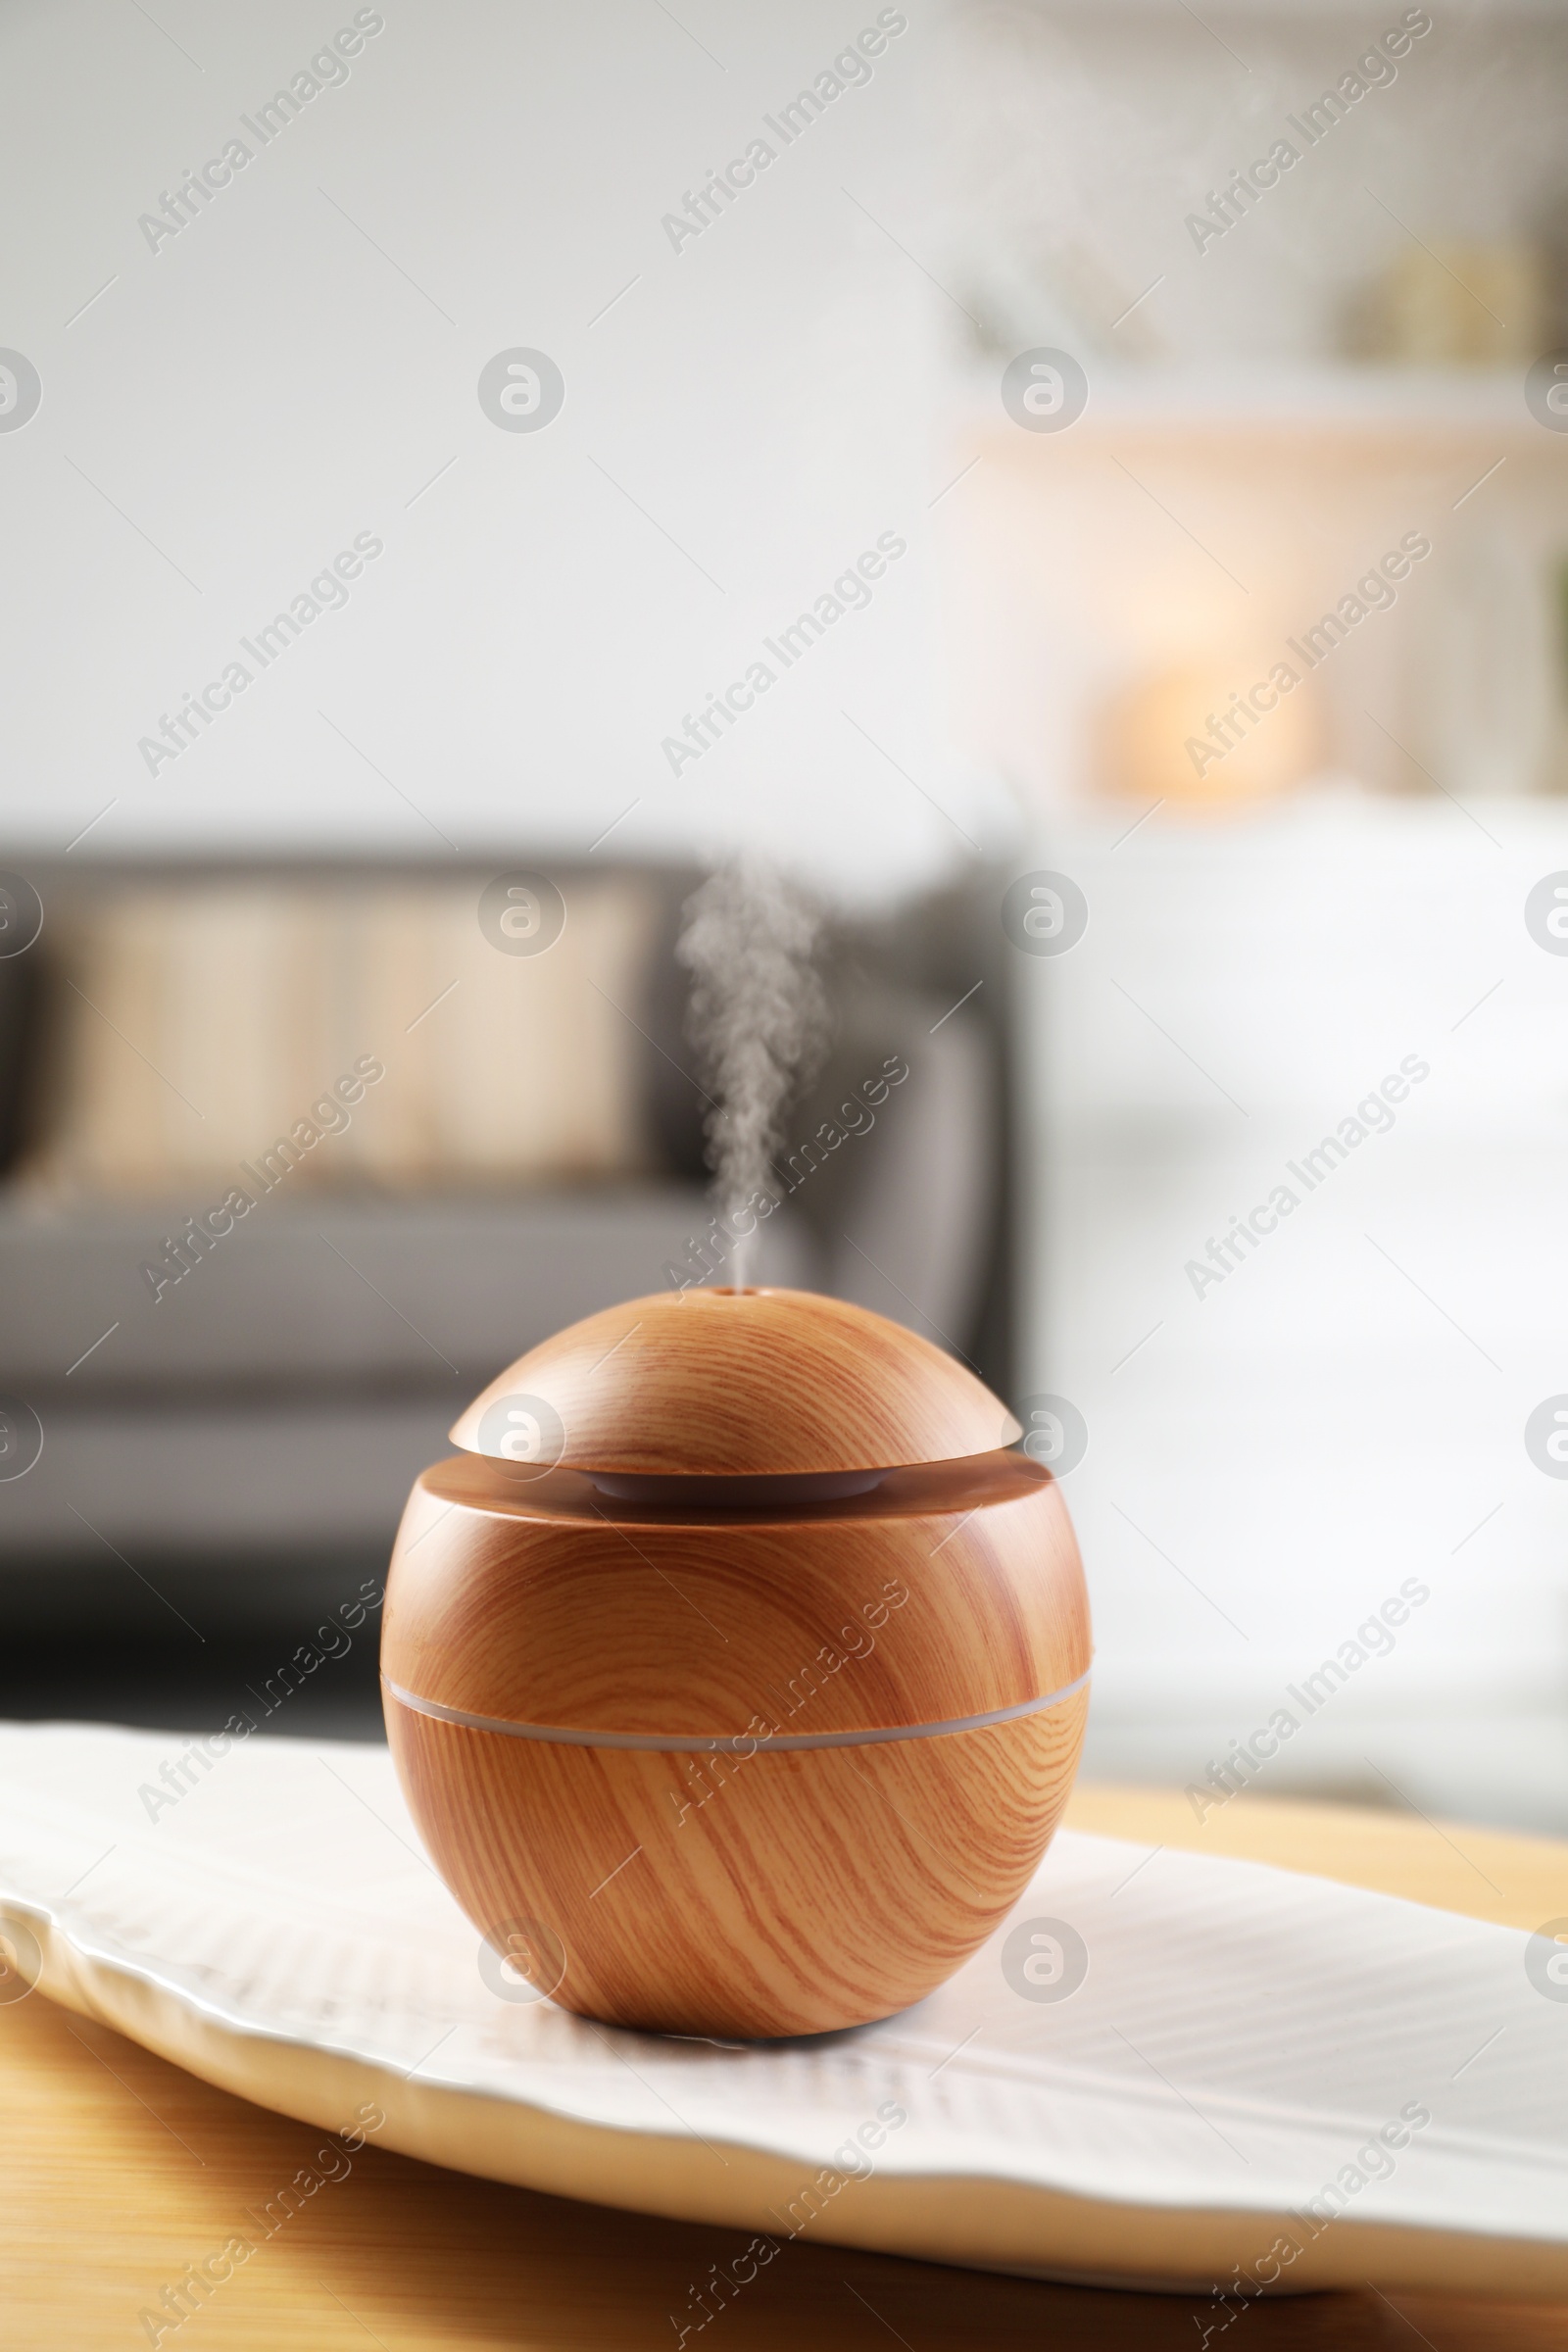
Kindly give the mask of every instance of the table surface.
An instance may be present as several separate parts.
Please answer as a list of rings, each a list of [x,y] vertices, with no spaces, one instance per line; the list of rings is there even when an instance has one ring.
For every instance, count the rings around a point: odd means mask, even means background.
[[[286,2342],[319,2352],[516,2346],[532,2352],[625,2352],[675,2345],[692,2287],[732,2251],[733,2230],[647,2218],[478,2180],[368,2146],[349,2175],[265,2245],[185,2323],[156,2338],[189,2352],[275,2352]],[[5,2151],[0,2198],[0,2343],[11,2352],[94,2352],[151,2341],[140,2315],[190,2263],[224,2243],[314,2150],[319,2132],[214,2088],[120,2036],[34,1995],[0,2009],[0,2104]],[[796,2242],[715,2320],[726,2352],[959,2352],[959,2347],[1186,2348],[1220,2339],[1225,2313],[1204,2300],[1062,2287]],[[1530,1929],[1568,1911],[1568,1844],[1368,1810],[1240,1796],[1200,1826],[1182,1792],[1083,1786],[1069,1808],[1073,1826],[1144,1842],[1263,1860]],[[1568,2307],[1469,2304],[1402,2292],[1393,2301],[1370,2284],[1364,2292],[1270,2299],[1241,2314],[1247,2352],[1429,2344],[1437,2352],[1568,2352]]]

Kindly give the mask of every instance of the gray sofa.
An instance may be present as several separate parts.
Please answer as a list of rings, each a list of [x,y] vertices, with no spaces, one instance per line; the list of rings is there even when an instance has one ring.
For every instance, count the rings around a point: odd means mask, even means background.
[[[0,1191],[0,1395],[28,1406],[43,1426],[43,1453],[25,1476],[0,1482],[0,1570],[11,1606],[42,1576],[56,1604],[74,1582],[95,1593],[167,1565],[212,1573],[215,1601],[310,1586],[326,1562],[384,1558],[412,1476],[449,1448],[445,1433],[461,1404],[520,1350],[594,1308],[700,1272],[711,1219],[702,1163],[701,1101],[685,1076],[684,979],[671,955],[680,905],[696,877],[672,870],[656,876],[665,918],[637,1020],[647,1039],[643,1081],[662,1166],[646,1180],[509,1195],[398,1198],[379,1193],[270,1200],[156,1304],[140,1267],[192,1203],[47,1205]],[[968,1355],[1004,1390],[1008,1382],[1002,1246],[1004,1036],[992,964],[995,893],[982,890],[919,908],[895,927],[838,927],[828,962],[840,1028],[827,1070],[789,1116],[778,1212],[760,1228],[755,1279],[824,1289],[863,1302]],[[38,948],[0,968],[0,1135],[22,1148],[50,1036],[48,928]],[[846,1094],[891,1055],[908,1068],[870,1123],[833,1147],[803,1151]],[[27,867],[45,902],[82,877]],[[517,856],[473,864],[476,884]],[[956,1013],[949,1007],[988,976],[992,984]]]

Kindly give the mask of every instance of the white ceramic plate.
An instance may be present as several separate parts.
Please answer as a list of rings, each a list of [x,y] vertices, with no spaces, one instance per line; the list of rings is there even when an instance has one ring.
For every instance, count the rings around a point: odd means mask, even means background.
[[[977,2266],[1202,2291],[1237,2275],[1285,2289],[1365,2281],[1542,2298],[1568,2295],[1568,2003],[1544,1990],[1539,1942],[1521,1933],[1264,1867],[1062,1833],[1012,1919],[940,1992],[883,2025],[807,2041],[729,2047],[601,2028],[560,2011],[502,1974],[424,1858],[384,1748],[255,1740],[206,1763],[177,1736],[52,1725],[0,1728],[0,1923],[25,1955],[35,1940],[39,1988],[232,2091],[333,2130],[369,2101],[385,2116],[377,2143],[490,2178],[664,2215],[733,2224],[739,2233],[827,2239]]]

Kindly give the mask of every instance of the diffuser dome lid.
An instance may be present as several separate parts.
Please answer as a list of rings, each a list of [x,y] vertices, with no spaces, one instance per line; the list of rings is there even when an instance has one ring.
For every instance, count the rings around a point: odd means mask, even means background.
[[[630,1300],[579,1321],[519,1357],[472,1402],[449,1433],[459,1447],[505,1462],[635,1476],[742,1477],[847,1473],[956,1459],[996,1450],[1016,1441],[1021,1427],[997,1397],[962,1364],[906,1327],[843,1300],[795,1290],[693,1290]]]

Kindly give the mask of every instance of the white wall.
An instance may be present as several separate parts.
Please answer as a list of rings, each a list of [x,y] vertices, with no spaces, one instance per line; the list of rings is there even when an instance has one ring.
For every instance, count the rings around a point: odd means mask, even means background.
[[[933,736],[925,524],[933,481],[921,352],[929,285],[900,248],[922,179],[917,96],[932,56],[927,12],[912,10],[864,81],[833,103],[704,234],[673,250],[661,219],[878,17],[874,0],[769,11],[617,0],[567,10],[488,0],[388,0],[344,83],[322,90],[266,149],[241,124],[356,16],[350,0],[281,0],[248,13],[166,0],[150,16],[121,0],[14,1],[0,25],[0,200],[13,226],[0,339],[37,367],[43,405],[23,430],[0,433],[5,706],[0,722],[0,838],[15,852],[59,851],[110,802],[87,844],[106,855],[169,845],[332,845],[410,854],[513,842],[582,853],[632,802],[613,848],[681,850],[740,835],[770,841],[859,895],[880,895],[962,858],[987,819]],[[722,744],[673,777],[660,742],[886,532],[910,551]],[[566,406],[542,433],[503,432],[480,412],[475,383],[494,353],[540,347],[564,372]],[[266,674],[238,648],[362,532],[385,552]],[[256,680],[178,760],[150,772],[137,741],[237,657]],[[153,250],[137,219],[237,133],[257,152],[197,219]],[[950,823],[898,769],[955,809]]]
[[[1024,1392],[1065,1396],[1088,1421],[1089,1447],[1064,1482],[1090,1574],[1098,1647],[1088,1767],[1100,1777],[1205,1782],[1209,1764],[1291,1705],[1298,1726],[1262,1769],[1259,1787],[1403,1799],[1428,1811],[1561,1831],[1568,1825],[1567,1486],[1526,1448],[1526,1421],[1568,1387],[1562,1202],[1568,1109],[1561,1044],[1568,967],[1526,931],[1527,892],[1568,862],[1562,804],[1488,803],[1491,838],[1447,804],[1371,803],[1347,793],[1215,832],[1152,820],[1116,848],[1109,828],[1054,829],[1032,861],[1071,873],[1091,905],[1087,933],[1067,956],[1015,958],[1022,1003]],[[1409,1581],[1426,1592],[1385,1655],[1371,1655],[1313,1716],[1288,1696]],[[1364,1114],[1365,1139],[1305,1161],[1393,1074],[1390,1109]],[[1254,1241],[1214,1280],[1208,1247],[1262,1204]]]

